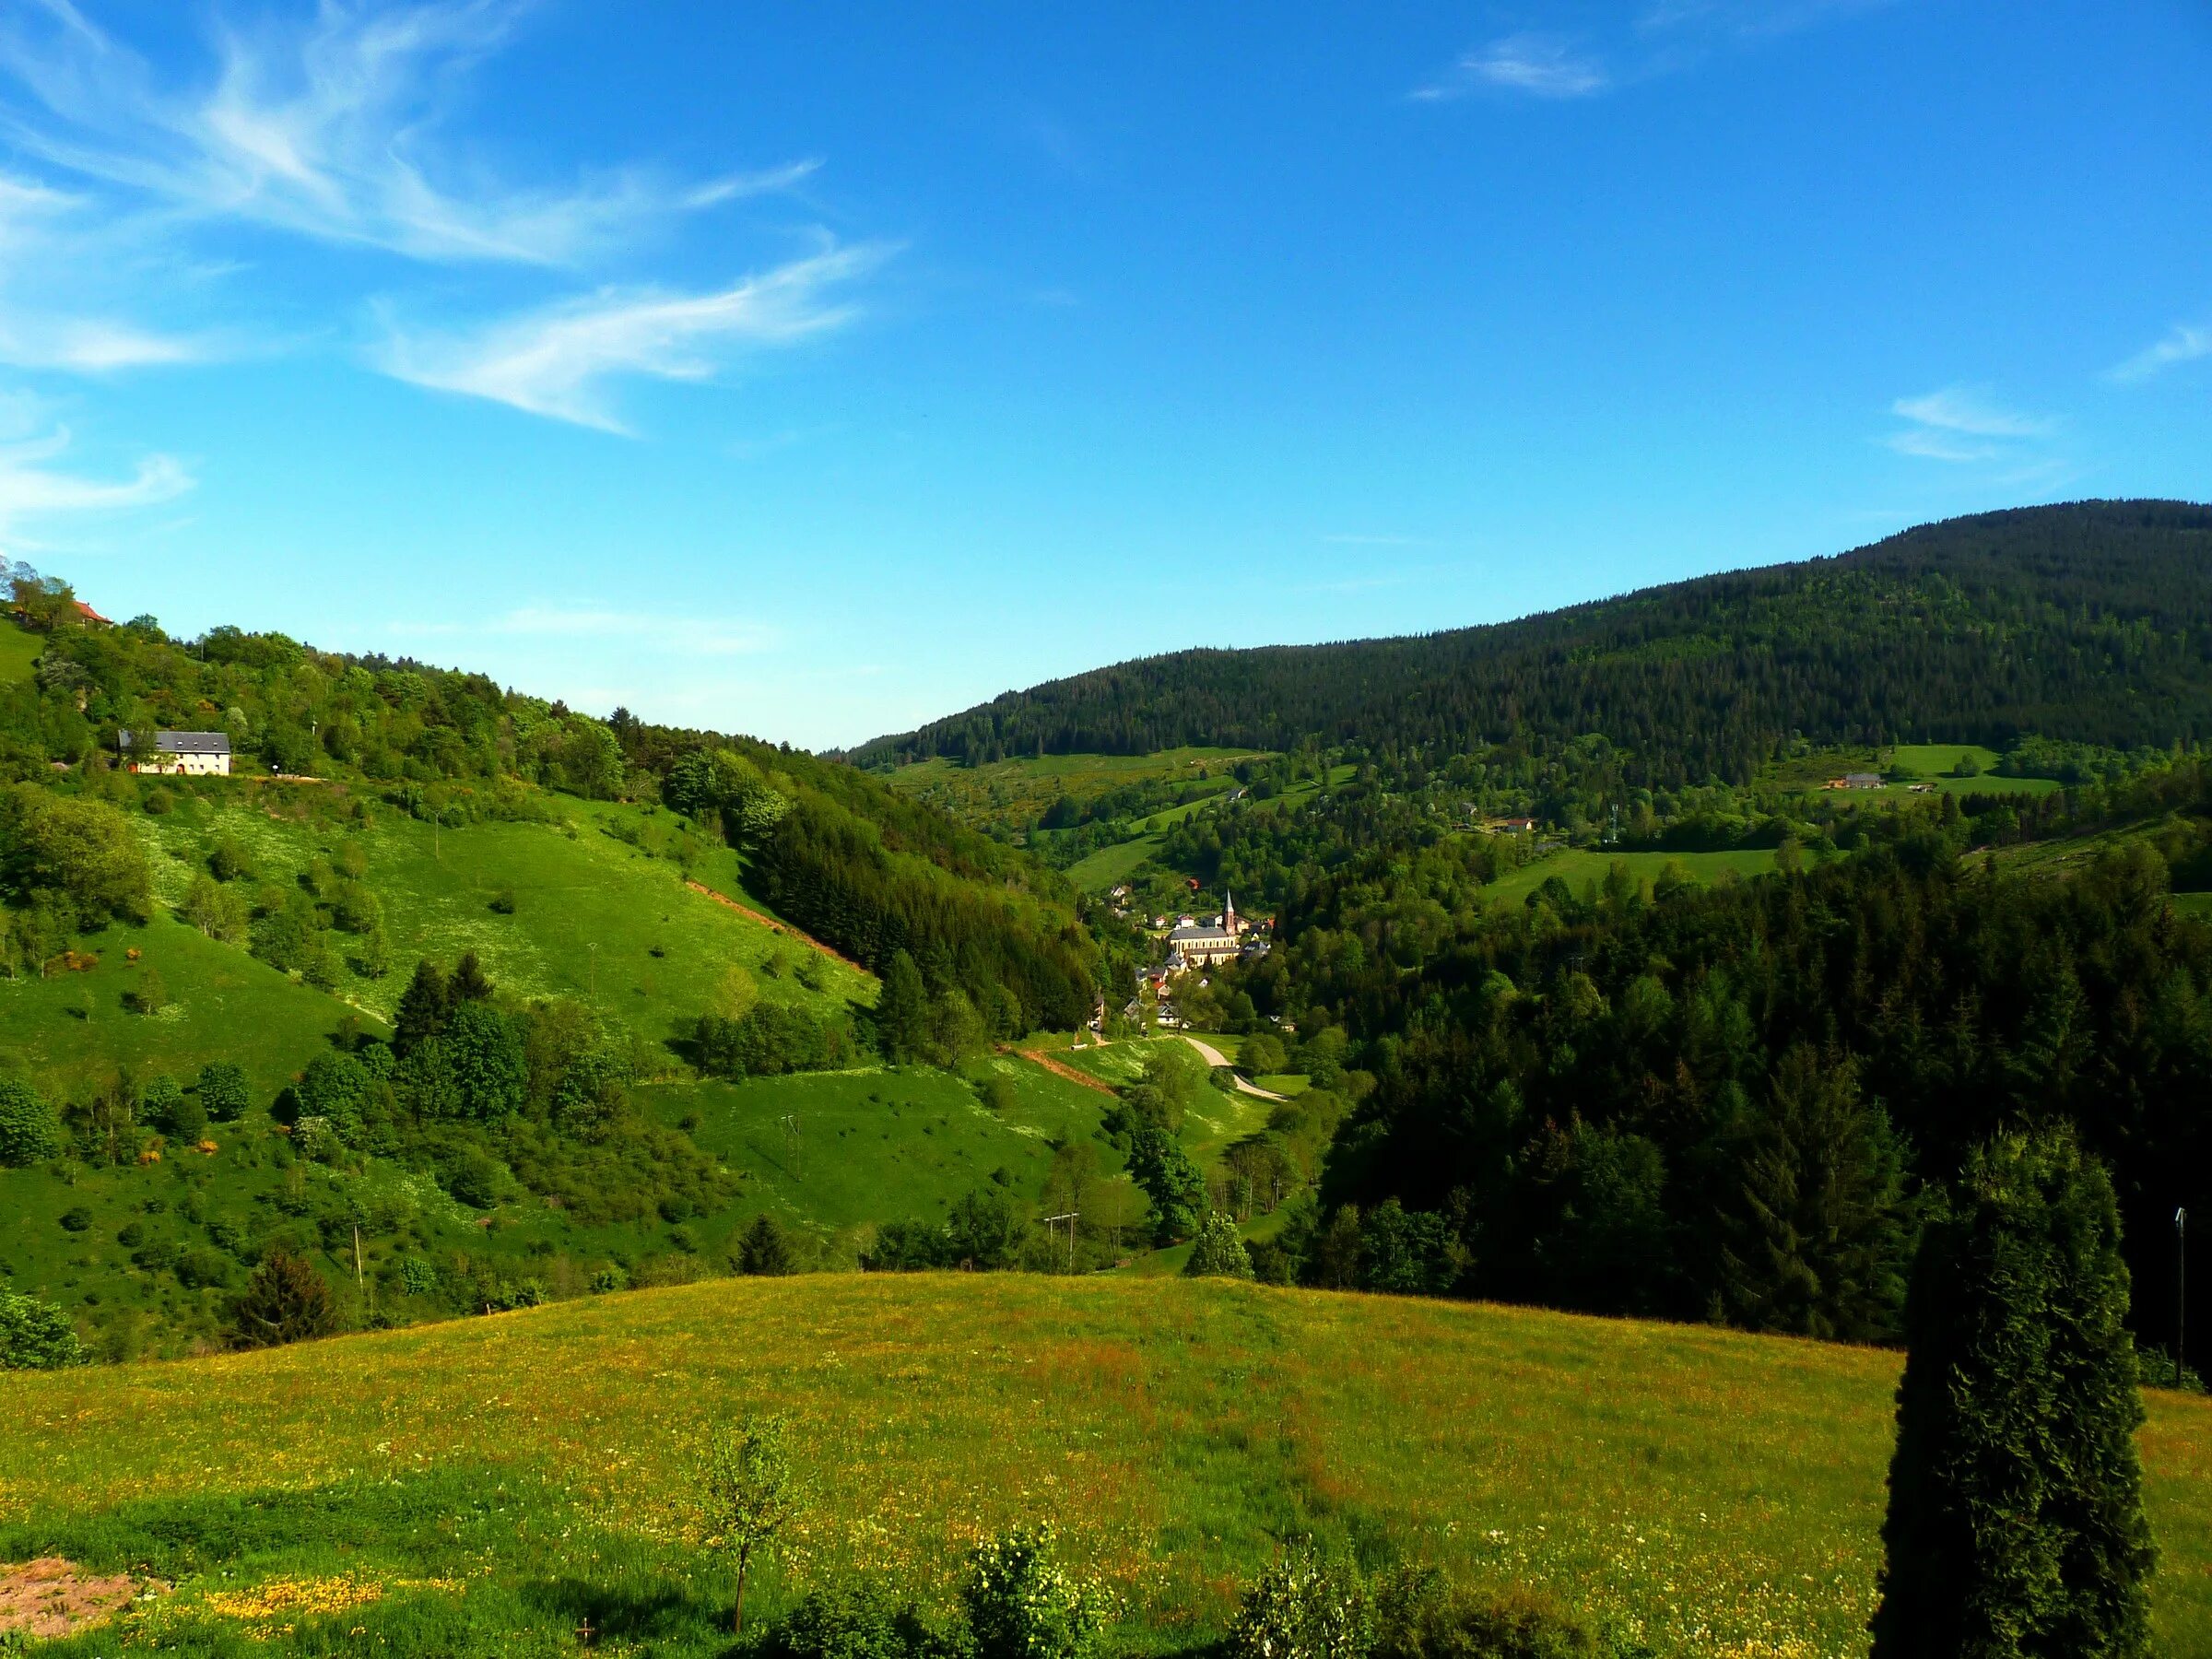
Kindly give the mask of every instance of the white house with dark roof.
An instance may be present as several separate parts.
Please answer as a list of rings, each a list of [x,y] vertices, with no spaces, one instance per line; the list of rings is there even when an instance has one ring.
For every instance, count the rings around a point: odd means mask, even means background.
[[[227,734],[219,732],[187,732],[158,730],[151,735],[155,758],[146,762],[131,762],[131,771],[189,775],[229,775],[231,761],[231,745]],[[132,733],[118,731],[118,750],[127,758],[134,743]]]

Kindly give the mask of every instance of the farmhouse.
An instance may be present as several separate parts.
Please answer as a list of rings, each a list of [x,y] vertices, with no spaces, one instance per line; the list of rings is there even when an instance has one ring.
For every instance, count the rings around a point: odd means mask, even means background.
[[[1841,777],[1829,780],[1824,785],[1825,789],[1835,790],[1860,789],[1877,789],[1883,787],[1884,780],[1880,774],[1870,772],[1849,772]]]
[[[130,771],[188,775],[229,775],[232,752],[229,736],[225,733],[161,731],[152,733],[153,759],[130,764]],[[135,739],[129,731],[118,731],[118,751],[128,756]]]

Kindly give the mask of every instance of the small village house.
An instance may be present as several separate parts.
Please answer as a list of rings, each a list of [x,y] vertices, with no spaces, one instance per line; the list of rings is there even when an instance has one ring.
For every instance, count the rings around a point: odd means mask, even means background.
[[[230,774],[231,747],[228,735],[220,732],[187,732],[158,730],[152,734],[153,759],[129,762],[131,771],[196,776]],[[133,734],[126,730],[117,733],[118,751],[127,759],[134,746]]]

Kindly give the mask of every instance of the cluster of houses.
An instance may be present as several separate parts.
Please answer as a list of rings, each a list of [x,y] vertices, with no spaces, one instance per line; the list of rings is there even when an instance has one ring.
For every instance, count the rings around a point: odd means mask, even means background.
[[[1185,974],[1233,961],[1251,961],[1265,955],[1271,949],[1272,918],[1254,922],[1236,912],[1232,895],[1225,895],[1224,910],[1215,916],[1155,916],[1155,926],[1165,928],[1163,960],[1156,967],[1137,970],[1137,998],[1126,1010],[1134,1017],[1147,989],[1158,999],[1157,1022],[1171,1030],[1181,1022],[1171,999],[1173,982]]]

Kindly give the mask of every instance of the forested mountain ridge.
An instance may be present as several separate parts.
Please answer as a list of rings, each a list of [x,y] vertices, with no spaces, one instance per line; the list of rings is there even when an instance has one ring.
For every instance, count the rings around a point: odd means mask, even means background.
[[[1818,744],[1871,745],[1900,741],[2004,743],[2029,731],[2121,749],[2202,738],[2212,724],[2212,506],[2149,500],[2083,502],[1981,514],[1923,526],[1833,558],[1699,578],[1512,621],[1426,635],[1317,645],[1183,652],[1117,665],[1030,688],[851,752],[862,767],[948,756],[980,763],[1027,753],[1139,753],[1193,744],[1287,749],[1303,739],[1461,751],[1506,739],[1545,746],[1598,731],[1634,755],[1640,782],[1670,788],[1716,778],[1741,783],[1794,733]]]

